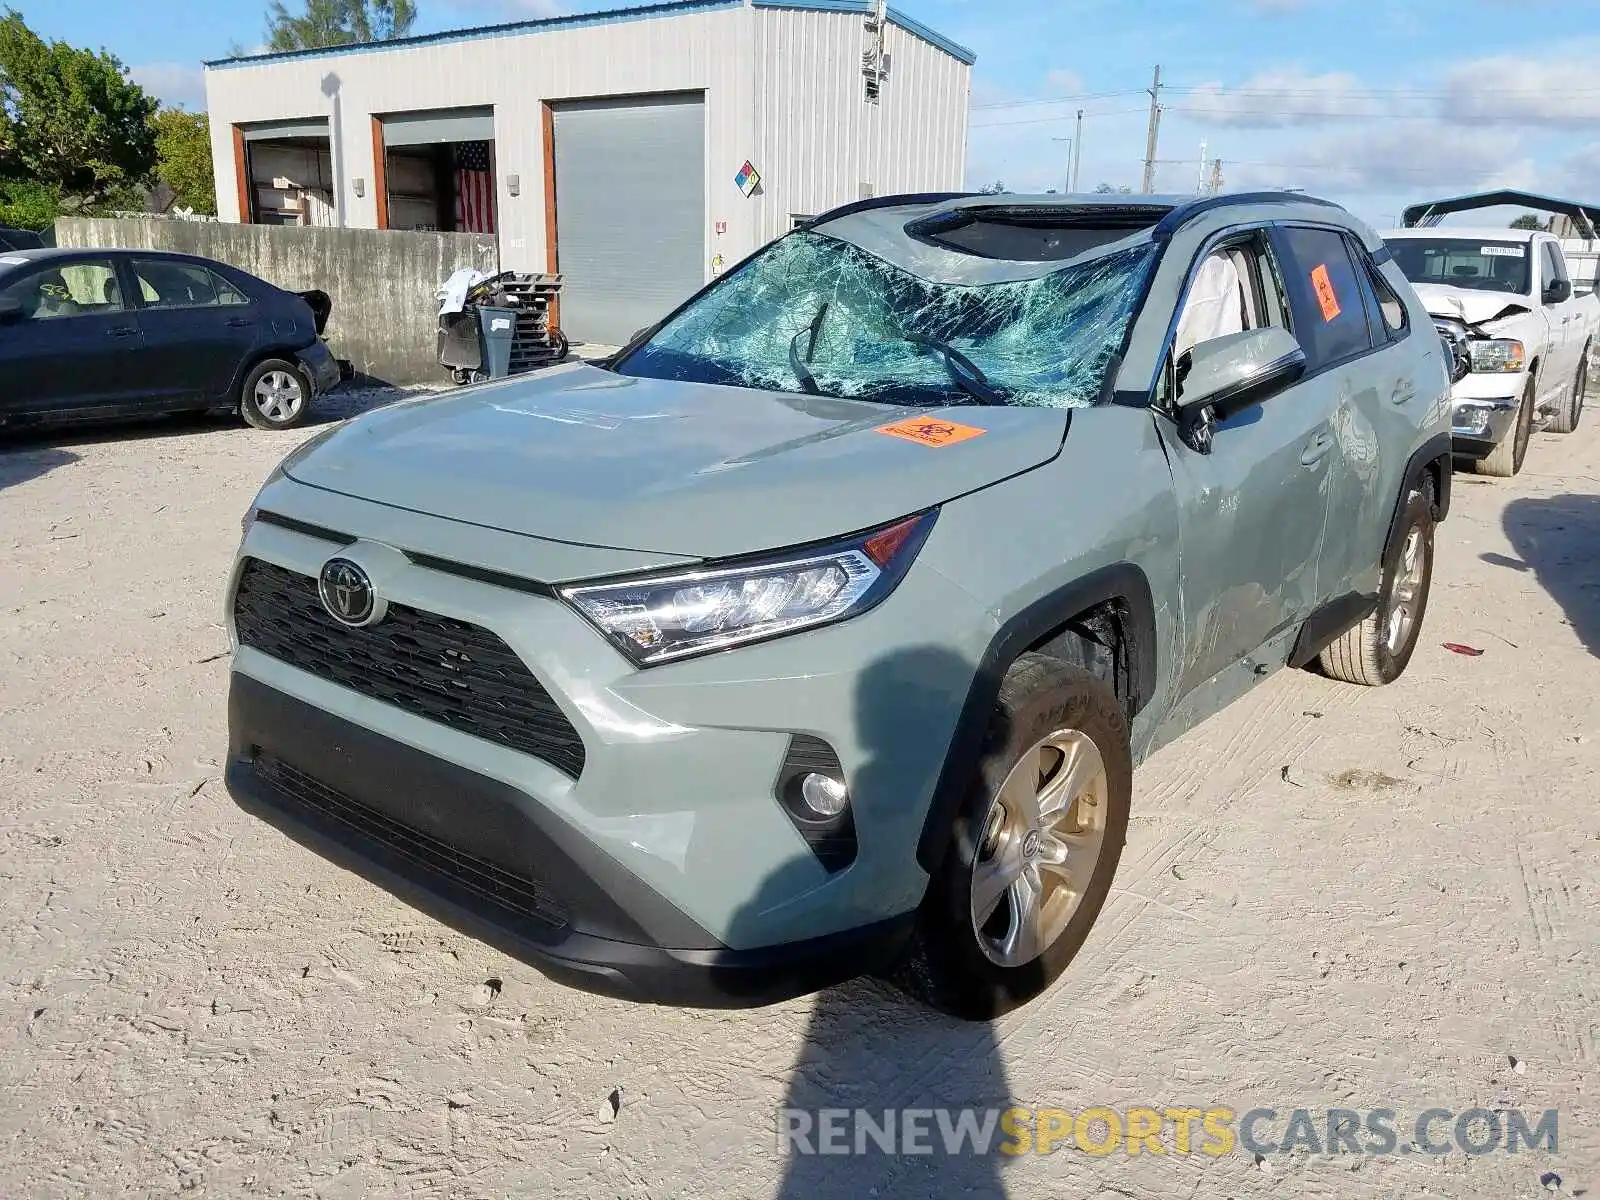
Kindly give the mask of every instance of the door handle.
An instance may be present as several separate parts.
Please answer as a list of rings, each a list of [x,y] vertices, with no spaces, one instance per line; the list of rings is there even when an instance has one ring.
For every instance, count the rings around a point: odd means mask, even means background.
[[[1304,447],[1300,460],[1304,466],[1314,466],[1324,458],[1333,447],[1333,439],[1326,433],[1317,433]]]
[[[252,326],[253,322],[244,318],[231,318],[226,321],[227,327],[242,328]]]
[[[120,338],[128,337],[137,335],[138,331],[136,327],[127,326],[111,327],[107,332],[109,336]]]

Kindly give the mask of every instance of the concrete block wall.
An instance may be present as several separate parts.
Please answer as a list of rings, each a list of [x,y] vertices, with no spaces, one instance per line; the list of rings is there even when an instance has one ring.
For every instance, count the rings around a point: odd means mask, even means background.
[[[491,273],[498,269],[495,238],[468,234],[244,225],[145,218],[63,218],[55,225],[58,244],[65,247],[156,249],[201,255],[230,265],[292,292],[317,288],[329,294],[333,307],[326,334],[336,356],[350,359],[361,374],[399,384],[444,380],[446,376],[436,359],[437,301],[433,298],[438,285],[458,268],[473,267]]]

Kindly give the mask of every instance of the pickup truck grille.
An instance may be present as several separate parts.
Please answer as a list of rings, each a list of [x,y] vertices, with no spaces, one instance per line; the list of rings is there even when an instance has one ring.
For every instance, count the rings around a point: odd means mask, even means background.
[[[244,564],[233,606],[239,643],[347,688],[457,730],[531,755],[577,779],[585,763],[584,744],[573,725],[510,647],[492,631],[469,623],[391,602],[384,620],[373,626],[352,629],[334,620],[321,605],[315,579],[253,558]]]

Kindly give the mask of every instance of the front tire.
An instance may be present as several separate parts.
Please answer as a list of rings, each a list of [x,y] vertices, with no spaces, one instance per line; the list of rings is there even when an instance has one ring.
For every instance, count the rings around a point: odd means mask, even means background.
[[[1419,639],[1431,587],[1435,527],[1431,481],[1409,491],[1395,544],[1387,548],[1378,606],[1372,614],[1321,652],[1319,662],[1326,675],[1344,682],[1366,686],[1384,686],[1399,678],[1408,665]]]
[[[302,424],[310,414],[312,387],[304,372],[296,365],[285,360],[272,358],[255,365],[246,375],[240,394],[240,412],[246,422],[256,428],[266,430],[286,430]]]
[[[975,778],[954,825],[946,857],[933,878],[897,979],[909,992],[938,1009],[969,1020],[989,1020],[1037,996],[1057,978],[1081,948],[1108,895],[1126,837],[1131,798],[1132,762],[1126,714],[1112,689],[1096,676],[1040,654],[1020,657],[1005,677]]]
[[[1588,386],[1589,348],[1586,347],[1580,360],[1571,392],[1558,410],[1550,417],[1547,427],[1550,432],[1566,434],[1576,431],[1581,419],[1585,396]]]
[[[1534,382],[1530,380],[1518,407],[1516,423],[1511,431],[1488,456],[1475,462],[1474,469],[1477,474],[1503,478],[1515,477],[1522,468],[1531,436],[1536,400]]]

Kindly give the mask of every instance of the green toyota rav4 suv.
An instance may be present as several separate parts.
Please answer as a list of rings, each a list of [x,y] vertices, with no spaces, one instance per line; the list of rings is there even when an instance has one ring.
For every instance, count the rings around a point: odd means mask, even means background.
[[[946,1011],[984,1019],[1041,992],[1079,950],[1108,895],[1128,826],[1134,764],[1287,664],[1361,684],[1385,684],[1406,669],[1426,611],[1435,533],[1450,494],[1449,373],[1433,324],[1376,235],[1338,207],[1295,194],[1188,199],[921,195],[875,199],[830,212],[763,248],[599,366],[580,363],[375,411],[316,437],[285,459],[254,501],[231,583],[230,790],[243,807],[417,905],[577,985],[674,1004],[757,1004],[876,970]]]

